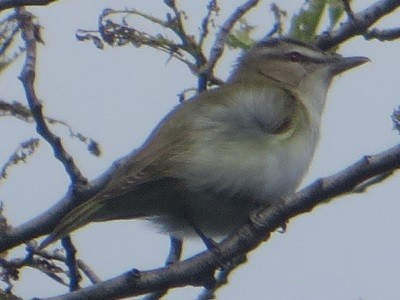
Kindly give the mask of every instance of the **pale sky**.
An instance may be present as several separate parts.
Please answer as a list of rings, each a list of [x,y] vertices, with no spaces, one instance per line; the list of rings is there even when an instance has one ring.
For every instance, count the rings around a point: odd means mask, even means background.
[[[98,16],[105,7],[119,9],[134,7],[161,17],[167,10],[161,1],[96,0],[78,1],[60,0],[51,6],[32,9],[38,15],[46,45],[39,47],[39,61],[36,87],[39,98],[44,102],[46,115],[67,121],[75,130],[93,138],[102,145],[103,157],[96,158],[87,153],[84,145],[68,137],[68,131],[59,126],[52,127],[63,139],[64,144],[70,151],[84,175],[92,179],[98,176],[115,160],[140,145],[156,124],[178,101],[176,94],[195,85],[195,79],[183,64],[151,49],[130,47],[98,50],[89,42],[79,42],[74,38],[77,28],[95,29]],[[218,299],[357,299],[400,299],[400,198],[399,174],[369,189],[366,193],[342,197],[290,222],[286,233],[273,235],[271,239],[249,255],[249,262],[232,274],[229,285],[217,292]],[[400,103],[399,42],[368,42],[359,37],[345,44],[340,53],[349,56],[357,55],[370,57],[372,62],[351,71],[336,79],[330,91],[322,126],[321,142],[308,175],[304,181],[303,186],[319,178],[334,174],[365,155],[377,153],[398,143],[400,135],[392,129],[390,114]],[[161,266],[167,254],[169,243],[168,239],[146,224],[138,221],[123,221],[89,225],[72,236],[79,251],[78,256],[89,264],[103,280],[118,275],[134,267],[143,270]],[[24,165],[13,168],[9,173],[9,179],[0,186],[0,200],[5,204],[5,213],[13,225],[18,225],[48,208],[64,195],[69,182],[61,164],[53,157],[49,146],[43,141],[40,150]],[[15,287],[15,293],[24,298],[51,296],[67,292],[67,288],[58,284],[36,271],[26,269]],[[2,134],[0,138],[0,164],[4,162],[21,141],[36,135],[33,126],[11,118],[2,118],[1,122]],[[0,82],[0,97],[6,100],[26,101],[18,77],[22,60],[12,66]],[[181,2],[189,15],[188,26],[195,34],[198,22],[205,10],[201,4],[186,0]],[[265,2],[248,20],[255,25],[265,20],[259,31],[268,30],[273,20]],[[167,299],[194,299],[199,292],[198,288],[184,288],[171,292]],[[239,51],[231,51],[218,68],[218,74],[225,79]],[[186,244],[185,256],[204,250],[204,244],[193,241]],[[235,0],[227,5],[221,1],[221,20],[242,2]],[[399,12],[383,25],[398,26]],[[355,1],[355,10],[364,8],[373,1]],[[284,7],[293,9],[298,1],[286,1]],[[138,21],[144,29],[157,30]]]

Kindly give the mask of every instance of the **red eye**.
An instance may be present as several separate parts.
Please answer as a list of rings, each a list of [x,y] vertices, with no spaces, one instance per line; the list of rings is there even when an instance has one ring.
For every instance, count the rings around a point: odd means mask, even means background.
[[[300,61],[302,61],[304,57],[303,55],[298,52],[294,51],[289,53],[288,52],[288,56],[290,60],[295,62]]]

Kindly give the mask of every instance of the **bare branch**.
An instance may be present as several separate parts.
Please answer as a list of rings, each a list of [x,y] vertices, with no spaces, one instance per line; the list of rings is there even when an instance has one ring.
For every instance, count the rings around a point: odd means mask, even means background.
[[[384,29],[377,29],[375,28],[371,30],[364,34],[364,38],[368,40],[374,39],[378,39],[380,41],[391,41],[400,38],[400,27],[396,27],[398,28]]]
[[[393,175],[393,171],[389,171],[378,175],[369,179],[358,185],[354,188],[353,192],[356,193],[362,193],[366,192],[367,189],[373,185],[375,185],[384,181],[389,177]]]
[[[56,0],[0,0],[0,11],[11,8],[19,7],[24,6],[44,6],[52,3],[58,1]]]
[[[44,249],[38,250],[37,243],[34,246],[33,243],[29,243],[29,250],[34,254],[46,259],[51,260],[56,260],[61,262],[66,263],[67,259],[68,258],[64,255],[59,252],[61,251],[55,251],[51,252]],[[93,284],[97,284],[101,282],[101,280],[89,266],[83,261],[79,259],[76,259],[76,264],[77,266]]]
[[[77,266],[76,253],[77,251],[71,240],[71,239],[69,235],[61,239],[62,246],[64,247],[64,248],[66,252],[66,258],[65,263],[69,269],[69,273],[70,283],[69,285],[70,291],[74,291],[79,289],[80,288],[79,283],[80,282],[82,278],[79,273]]]
[[[214,15],[218,15],[218,13],[220,9],[218,5],[217,0],[210,0],[207,6],[207,13],[205,17],[203,19],[201,23],[201,28],[199,40],[199,47],[202,48],[205,40],[209,33],[209,30],[210,26],[216,27],[215,26],[213,18]]]
[[[80,275],[77,268],[81,269],[93,284],[101,282],[100,278],[82,261],[75,259],[75,249],[71,242],[64,239],[63,244],[67,254],[66,256],[60,254],[57,250],[52,253],[45,250],[38,250],[37,242],[33,241],[28,243],[26,248],[28,252],[26,256],[22,258],[15,258],[8,260],[0,256],[0,266],[2,269],[0,272],[0,279],[4,282],[8,284],[10,291],[12,288],[12,280],[18,280],[20,269],[26,267],[30,267],[42,272],[57,282],[67,286],[64,280],[57,274],[67,275],[70,279],[70,290],[77,290],[79,287],[78,283],[81,279]],[[70,271],[65,271],[54,263],[54,261],[64,262],[68,267]]]
[[[400,105],[398,108],[394,110],[391,116],[393,124],[393,128],[398,131],[399,134],[400,132]]]
[[[233,235],[218,245],[220,252],[218,256],[208,251],[183,261],[168,266],[164,268],[149,271],[131,272],[89,287],[64,295],[48,299],[56,299],[60,300],[71,299],[99,299],[124,297],[145,294],[153,291],[188,285],[209,285],[210,275],[220,266],[221,260],[229,261],[254,249],[261,243],[267,240],[272,232],[281,227],[294,217],[310,211],[318,205],[327,203],[327,201],[335,197],[353,192],[358,185],[378,175],[400,169],[400,144],[373,156],[366,156],[351,166],[336,174],[319,180],[289,197],[281,206],[261,209],[252,215],[251,222],[239,230]]]
[[[212,47],[210,51],[209,59],[205,67],[198,73],[200,74],[198,82],[198,90],[201,91],[206,89],[207,83],[208,78],[212,75],[216,64],[222,55],[225,47],[225,43],[229,33],[237,22],[247,13],[254,7],[259,3],[259,0],[249,0],[237,8],[235,12],[224,22],[219,30],[216,34],[215,40]]]
[[[350,6],[350,1],[348,0],[342,0],[343,5],[348,17],[351,21],[356,22],[356,17]]]
[[[375,178],[382,178],[400,167],[400,145],[374,156],[368,156],[336,175],[318,181],[288,198],[281,206],[261,209],[252,215],[251,222],[218,246],[222,254],[215,257],[215,253],[206,252],[182,262],[175,262],[180,255],[180,246],[172,244],[170,255],[164,268],[148,271],[139,272],[135,270],[110,280],[102,282],[97,278],[91,281],[98,284],[65,295],[48,299],[99,299],[124,297],[159,291],[149,296],[160,297],[170,288],[189,285],[200,285],[208,287],[207,297],[212,295],[219,284],[215,285],[213,275],[221,264],[221,258],[225,261],[230,261],[250,251],[269,238],[272,232],[286,223],[293,217],[308,211],[334,197],[352,192],[358,192],[357,187],[368,187],[376,182]],[[34,91],[36,56],[36,43],[40,41],[39,27],[32,22],[32,16],[23,9],[16,9],[17,14],[26,48],[26,59],[20,78],[24,86],[29,105],[34,119],[37,125],[37,130],[53,148],[56,157],[62,162],[70,177],[73,184],[72,190],[57,205],[33,220],[16,228],[8,228],[0,233],[0,251],[8,249],[25,241],[48,233],[66,211],[88,199],[106,183],[112,170],[105,173],[101,178],[87,186],[86,195],[80,194],[78,202],[74,188],[78,185],[87,183],[62,145],[59,137],[55,136],[48,128],[46,122],[50,122],[43,114],[43,108]],[[191,66],[202,67],[197,71],[199,75],[198,90],[205,89],[208,82],[214,78],[213,71],[217,62],[222,55],[227,36],[237,21],[260,1],[247,1],[234,12],[222,26],[218,33],[210,52],[210,58],[208,62],[202,60],[198,53],[202,55],[201,48],[184,30],[181,13],[177,8],[173,0],[166,1],[174,14],[164,26],[172,29],[182,40],[180,47],[199,60]],[[400,0],[382,0],[358,14],[353,14],[348,6],[349,21],[331,34],[320,36],[317,42],[320,48],[327,49],[334,46],[355,35],[363,33],[377,20],[400,6]],[[75,260],[74,247],[71,248],[70,240],[65,239],[67,254],[64,260],[68,265],[71,276],[70,290],[78,289],[78,276],[79,260]],[[219,273],[218,277],[220,284],[224,283],[230,271],[229,268]],[[129,33],[123,26],[116,29]],[[178,51],[166,47],[163,51]],[[208,33],[203,29],[204,37]],[[208,23],[209,15],[204,20]],[[170,45],[177,45],[170,40]],[[148,19],[152,16],[144,16]]]
[[[43,113],[43,106],[37,97],[34,88],[37,48],[36,50],[36,45],[40,37],[39,26],[34,24],[32,15],[21,8],[16,9],[16,13],[22,33],[22,37],[25,43],[26,53],[25,63],[21,72],[20,79],[24,87],[27,100],[34,119],[36,123],[36,130],[52,147],[56,158],[63,164],[66,171],[70,177],[73,186],[84,185],[87,183],[87,179],[83,177],[81,173],[75,164],[72,158],[65,150],[59,137],[52,133],[47,126]]]
[[[182,241],[183,240],[172,237],[170,237],[170,251],[165,263],[167,267],[170,265],[179,261],[182,253]],[[165,295],[167,294],[168,290],[169,289],[164,289],[166,290],[161,290],[150,294],[143,298],[143,300],[155,300],[160,299]]]
[[[83,272],[90,281],[93,284],[97,284],[101,282],[101,280],[93,270],[83,261],[79,259],[77,261],[77,265],[79,269]]]
[[[201,293],[197,299],[198,300],[205,300],[214,299],[216,298],[215,294],[218,289],[222,287],[228,283],[228,278],[232,271],[233,271],[237,268],[248,261],[245,255],[240,255],[236,257],[226,265],[222,270],[219,270],[218,274],[216,277],[216,284],[211,288],[205,288],[203,292]]]
[[[0,232],[4,232],[10,229],[11,227],[7,219],[4,215],[4,206],[3,202],[0,202]]]
[[[176,43],[161,34],[153,35],[128,26],[124,20],[121,24],[116,23],[109,19],[107,17],[113,14],[129,14],[141,16],[147,20],[166,28],[168,28],[174,31],[177,29],[173,22],[167,22],[138,11],[134,9],[128,10],[119,10],[105,9],[99,18],[98,31],[102,39],[95,35],[96,31],[78,30],[76,37],[79,41],[90,40],[100,49],[104,49],[103,41],[112,46],[123,46],[129,44],[138,47],[145,45],[164,52],[186,64],[191,69],[195,69],[195,65],[183,55],[182,50],[191,54],[196,52],[191,44],[181,43],[183,44]]]
[[[174,17],[167,13],[168,24],[168,28],[175,32],[176,35],[180,38],[182,42],[182,46],[179,46],[193,57],[195,61],[195,66],[191,67],[191,70],[196,72],[200,67],[204,65],[207,61],[203,53],[201,48],[201,44],[197,44],[193,36],[188,34],[185,29],[182,19],[183,12],[177,8],[175,0],[165,0],[164,3],[170,7],[174,13]],[[210,11],[207,13],[210,14]]]
[[[53,206],[38,216],[23,224],[17,227],[9,228],[6,230],[0,232],[0,252],[18,245],[39,236],[50,233],[59,222],[60,218],[64,216],[66,212],[71,210],[90,198],[104,188],[119,165],[122,164],[134,154],[134,151],[133,154],[128,155],[118,160],[102,175],[77,193],[72,187],[67,191],[66,195]]]
[[[5,116],[12,116],[17,118],[28,123],[32,123],[35,122],[31,112],[28,107],[19,102],[15,101],[9,103],[5,101],[0,98],[0,117]],[[82,142],[87,145],[87,148],[92,155],[99,156],[101,155],[101,148],[98,142],[91,138],[86,136],[79,132],[75,132],[69,124],[64,121],[50,117],[44,116],[45,119],[48,123],[53,124],[61,125],[67,128],[69,132],[70,137],[77,138]]]
[[[334,47],[342,43],[346,40],[357,35],[363,35],[367,32],[368,28],[376,22],[381,18],[390,13],[400,6],[400,0],[380,0],[359,13],[354,13],[354,20],[349,19],[348,21],[344,23],[336,30],[332,32],[328,32],[324,33],[317,38],[316,45],[321,49],[326,50]]]
[[[189,46],[190,48],[195,44],[193,40],[190,39],[184,27],[182,18],[183,12],[179,10],[176,4],[175,0],[164,0],[164,2],[167,6],[171,8],[175,16],[171,16],[171,14],[167,14],[167,19],[168,21],[166,27],[170,28],[172,30],[178,35],[181,40],[183,45],[185,46]]]
[[[86,136],[79,132],[75,132],[69,124],[64,121],[57,119],[56,119],[49,117],[45,117],[46,120],[51,124],[56,124],[61,125],[67,128],[69,132],[70,137],[76,138],[80,141],[87,145],[87,149],[92,155],[96,156],[100,156],[101,154],[101,147],[99,143],[93,139],[87,136]]]
[[[275,20],[275,22],[272,28],[266,35],[264,39],[271,37],[276,34],[281,37],[283,33],[283,23],[284,25],[283,18],[287,15],[286,11],[283,10],[279,8],[279,6],[275,3],[270,4],[270,8],[274,16]]]
[[[13,43],[20,29],[18,25],[18,22],[14,14],[10,14],[0,21],[0,70],[11,63],[23,53],[24,49],[21,47],[13,47]],[[11,52],[7,56],[6,52]]]
[[[17,280],[19,276],[20,270],[25,267],[30,267],[35,269],[43,273],[57,282],[66,285],[63,279],[58,275],[59,273],[64,274],[64,271],[53,263],[53,262],[36,257],[34,257],[32,253],[28,253],[27,257],[21,258],[14,258],[10,260],[7,260],[1,257],[0,260],[0,265],[2,269],[0,276],[2,280],[8,284],[11,290],[12,286],[11,280]]]

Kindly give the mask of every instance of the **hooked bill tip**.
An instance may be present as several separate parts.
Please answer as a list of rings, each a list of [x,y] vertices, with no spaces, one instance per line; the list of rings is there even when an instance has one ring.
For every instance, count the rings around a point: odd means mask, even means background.
[[[336,75],[356,67],[371,61],[368,57],[358,56],[354,57],[344,57],[337,61],[334,65],[332,69],[334,75]]]

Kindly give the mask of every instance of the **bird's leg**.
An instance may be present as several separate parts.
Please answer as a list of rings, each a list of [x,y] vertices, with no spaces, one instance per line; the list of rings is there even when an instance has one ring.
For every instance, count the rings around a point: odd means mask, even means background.
[[[189,223],[192,228],[195,232],[202,240],[205,245],[206,245],[207,249],[213,252],[221,253],[219,249],[218,244],[211,238],[204,234],[204,233],[192,220],[188,220]]]
[[[219,247],[217,242],[216,242],[211,238],[204,234],[204,233],[191,219],[187,219],[190,225],[197,235],[201,238],[203,242],[206,246],[208,250],[215,254],[219,264],[221,270],[225,270],[228,269],[231,264],[231,262],[224,259],[221,251]]]
[[[215,253],[221,253],[218,247],[218,244],[211,238],[206,235],[200,228],[196,223],[189,209],[183,204],[180,207],[180,214],[181,216],[201,239],[206,246],[208,250],[209,250]],[[187,203],[185,202],[183,201],[183,203]]]

